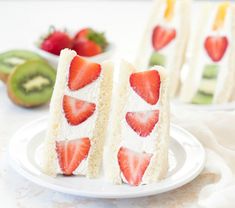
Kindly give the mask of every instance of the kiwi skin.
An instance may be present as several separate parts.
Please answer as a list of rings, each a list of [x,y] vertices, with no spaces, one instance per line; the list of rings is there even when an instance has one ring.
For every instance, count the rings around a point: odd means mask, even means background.
[[[1,80],[5,83],[6,83],[8,78],[9,74],[1,73],[0,71],[0,80]]]
[[[15,94],[14,94],[9,86],[8,82],[9,83],[8,81],[7,84],[7,90],[8,96],[12,102],[16,104],[17,105],[27,108],[37,107],[41,105],[34,105],[28,104],[24,102],[23,102],[16,97]]]
[[[31,64],[36,66],[39,64],[40,67],[44,67],[48,68],[50,75],[52,75],[53,76],[49,78],[51,78],[53,82],[51,88],[51,94],[52,94],[53,88],[55,81],[56,73],[54,69],[46,62],[41,60],[29,60],[31,61],[27,61],[22,64],[16,66],[12,71],[7,80],[7,84],[6,82],[7,88],[7,92],[9,97],[13,102],[14,103],[22,107],[29,108],[37,107],[43,105],[49,101],[51,96],[48,96],[46,100],[45,99],[40,102],[27,102],[19,98],[14,91],[13,87],[12,86],[12,80],[13,80],[15,75],[17,74],[20,69],[26,65]]]

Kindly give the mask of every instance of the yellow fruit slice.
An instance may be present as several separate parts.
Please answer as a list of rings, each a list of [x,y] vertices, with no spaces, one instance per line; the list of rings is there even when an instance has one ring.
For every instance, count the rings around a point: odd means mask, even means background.
[[[226,16],[227,8],[229,7],[230,3],[228,2],[224,2],[220,4],[217,10],[217,12],[214,22],[213,26],[213,30],[217,30],[221,28],[223,26],[225,17]]]
[[[164,18],[168,21],[170,21],[172,19],[174,10],[175,0],[166,0],[166,5],[167,3],[166,9],[164,14]]]

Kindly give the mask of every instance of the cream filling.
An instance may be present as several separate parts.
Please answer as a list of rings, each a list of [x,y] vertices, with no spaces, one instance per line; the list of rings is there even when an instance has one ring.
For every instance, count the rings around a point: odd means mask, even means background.
[[[86,120],[80,124],[76,126],[72,126],[68,123],[63,110],[62,103],[60,104],[61,106],[61,116],[62,118],[61,123],[61,127],[59,132],[57,141],[61,141],[66,139],[70,140],[87,137],[88,137],[91,141],[93,137],[93,133],[99,109],[98,108],[98,102],[100,90],[100,85],[102,77],[102,71],[98,79],[84,87],[76,91],[72,91],[68,88],[67,84],[64,91],[64,95],[68,95],[78,99],[84,100],[88,102],[91,102],[96,104],[96,108],[94,113]],[[75,175],[86,175],[87,171],[87,161],[85,158],[76,169],[73,173]],[[61,174],[62,172],[59,167],[58,158],[57,160],[57,173]]]
[[[82,160],[78,167],[73,171],[73,175],[86,175],[87,173],[87,159],[83,159],[85,160]],[[57,159],[56,166],[56,173],[59,174],[63,174],[63,173],[60,167],[59,162]]]
[[[120,146],[124,146],[138,152],[144,152],[151,153],[155,151],[155,149],[153,144],[154,140],[153,138],[157,138],[157,123],[151,133],[146,137],[141,137],[127,124],[125,116],[122,121],[121,122],[121,133],[122,141],[120,145]],[[128,94],[129,94],[127,103],[124,109],[124,114],[126,115],[127,112],[135,112],[142,111],[155,110],[159,109],[159,105],[158,103],[155,105],[151,105],[146,102],[129,86],[128,90]]]
[[[157,131],[158,125],[156,124],[151,133],[146,137],[142,137],[137,134],[127,123],[125,118],[125,116],[121,122],[121,136],[122,140],[120,144],[120,147],[124,146],[125,147],[137,152],[155,153],[156,149],[156,142],[158,135]],[[128,99],[126,105],[124,109],[124,116],[128,112],[146,111],[151,110],[155,110],[159,109],[159,101],[156,105],[151,105],[146,102],[132,89],[130,85],[129,84],[128,91]],[[124,176],[122,172],[121,173],[121,177],[124,183],[128,183]],[[146,182],[142,180],[141,184],[146,184]]]

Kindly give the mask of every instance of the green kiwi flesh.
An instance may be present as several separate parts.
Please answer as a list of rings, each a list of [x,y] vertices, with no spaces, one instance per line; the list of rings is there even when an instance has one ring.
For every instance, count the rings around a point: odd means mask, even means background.
[[[41,57],[35,53],[27,50],[11,50],[0,54],[0,79],[5,82],[6,82],[7,78],[11,72],[14,68],[16,66],[23,63],[28,60],[42,60],[42,57]]]
[[[193,98],[192,103],[195,104],[211,104],[213,99],[213,95],[211,94],[207,94],[201,91],[200,92],[199,90]]]
[[[165,65],[165,56],[159,53],[155,52],[153,52],[150,58],[149,65],[150,66],[158,65],[163,66]]]
[[[32,107],[39,106],[48,102],[49,101],[53,91],[53,87],[55,82],[56,74],[55,70],[51,66],[45,62],[40,60],[30,60],[32,61],[27,61],[15,67],[15,68],[10,75],[7,81],[8,94],[12,101],[17,104],[26,107]]]
[[[216,79],[217,77],[219,68],[218,65],[212,64],[210,65],[206,65],[204,68],[203,74],[203,78],[208,79]]]
[[[202,78],[200,83],[199,88],[197,92],[193,98],[192,101],[193,104],[210,104],[213,102],[213,98],[217,83],[217,78],[219,71],[219,66],[215,64],[214,64],[205,65],[205,66],[203,70]]]

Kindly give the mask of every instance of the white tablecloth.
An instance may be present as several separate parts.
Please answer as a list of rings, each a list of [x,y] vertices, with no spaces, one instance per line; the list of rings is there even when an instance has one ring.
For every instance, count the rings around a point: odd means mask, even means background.
[[[63,208],[70,208],[75,207],[84,208],[94,207],[101,208],[115,207],[141,208],[139,207],[151,208],[155,207],[164,208],[198,207],[233,208],[235,203],[235,183],[234,179],[235,167],[235,112],[194,112],[180,108],[174,108],[173,111],[172,121],[187,129],[201,141],[207,150],[207,159],[205,171],[192,182],[176,190],[160,195],[136,199],[115,200],[117,199],[103,200],[91,199],[71,196],[52,191],[38,186],[28,181],[16,173],[8,164],[7,151],[7,145],[13,133],[23,125],[48,113],[48,106],[35,109],[25,109],[18,107],[11,103],[7,97],[5,86],[0,82],[0,203],[0,207],[9,208],[40,208],[44,207]],[[107,30],[107,34],[109,38],[119,46],[116,54],[116,60],[122,57],[130,61],[133,60],[144,25],[148,17],[148,12],[150,8],[150,2],[136,2],[132,1],[128,2],[101,2],[101,3],[65,1],[57,2],[53,1],[48,3],[32,2],[27,1],[25,2],[0,2],[0,22],[1,28],[0,49],[3,50],[10,48],[23,47],[32,47],[32,43],[51,24],[61,27],[65,26],[68,28],[78,28],[89,25],[98,28]]]

